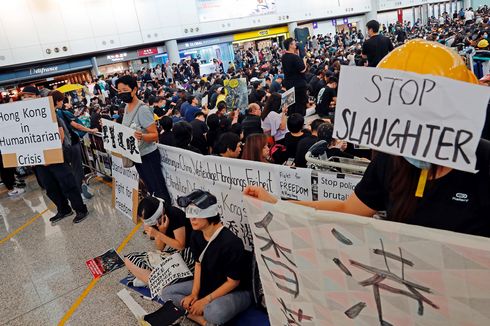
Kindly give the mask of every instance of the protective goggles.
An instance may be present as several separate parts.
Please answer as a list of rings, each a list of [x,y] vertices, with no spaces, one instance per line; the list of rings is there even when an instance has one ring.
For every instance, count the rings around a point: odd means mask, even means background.
[[[192,204],[196,206],[200,209],[205,209],[213,205],[217,204],[217,200],[216,197],[208,192],[199,189],[195,190],[186,196],[182,196],[177,198],[177,203],[180,207],[185,208]]]

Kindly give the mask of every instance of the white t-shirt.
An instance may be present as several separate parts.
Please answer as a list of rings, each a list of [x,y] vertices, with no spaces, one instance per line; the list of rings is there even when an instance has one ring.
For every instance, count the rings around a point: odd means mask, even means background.
[[[278,141],[284,138],[286,133],[288,132],[287,128],[283,130],[279,129],[281,122],[282,118],[281,114],[273,111],[272,110],[262,122],[262,128],[264,131],[264,133],[270,133],[271,136],[274,137],[275,141]]]

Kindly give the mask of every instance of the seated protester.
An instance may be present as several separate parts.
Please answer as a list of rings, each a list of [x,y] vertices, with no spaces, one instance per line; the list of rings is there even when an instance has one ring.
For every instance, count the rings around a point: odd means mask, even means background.
[[[256,162],[270,163],[270,146],[267,141],[267,136],[263,134],[250,134],[246,139],[246,140],[242,156],[242,160],[258,161]]]
[[[205,114],[199,111],[195,115],[195,119],[190,123],[192,127],[192,139],[190,144],[198,149],[204,155],[208,154],[208,149],[206,137],[206,133],[208,132],[208,128],[205,122]]]
[[[148,102],[149,106],[153,109],[153,113],[159,118],[163,117],[166,113],[165,111],[166,101],[164,97],[154,96],[150,96]]]
[[[310,126],[311,134],[307,134],[303,139],[298,142],[294,164],[297,167],[301,167],[306,168],[306,162],[305,156],[312,145],[314,145],[318,140],[317,133],[319,126],[326,122],[321,119],[316,119],[311,122]]]
[[[220,124],[220,119],[217,114],[212,114],[207,117],[207,119],[206,123],[208,127],[208,131],[206,135],[207,141],[207,145],[209,149],[209,152],[204,154],[210,154],[214,153],[213,149],[214,149],[216,141],[217,141],[219,137],[223,132],[221,131]]]
[[[281,90],[282,86],[282,82],[284,78],[284,76],[283,74],[279,74],[274,81],[272,81],[270,86],[269,89],[270,93],[277,93]]]
[[[255,103],[251,103],[248,107],[245,117],[241,123],[245,139],[251,134],[259,134],[263,133],[262,125],[261,121],[260,116],[262,112],[260,106]]]
[[[287,125],[289,132],[284,136],[286,137],[282,140],[282,144],[286,147],[287,157],[290,158],[295,158],[296,156],[297,146],[300,140],[301,140],[307,136],[303,131],[304,121],[304,117],[298,113],[294,113],[288,118]]]
[[[330,108],[332,101],[335,101],[337,94],[337,88],[338,82],[337,78],[333,77],[328,77],[326,82],[326,86],[320,90],[318,95],[316,109],[316,113],[321,117],[327,117],[332,110]]]
[[[235,133],[231,132],[224,132],[219,138],[215,145],[215,154],[223,157],[234,158],[239,158],[241,151],[240,136]]]
[[[192,228],[186,216],[185,212],[176,207],[170,206],[166,206],[164,202],[158,198],[154,197],[145,197],[140,202],[138,206],[138,217],[143,221],[146,234],[151,238],[155,239],[156,252],[136,252],[128,254],[124,260],[129,272],[134,278],[133,285],[138,287],[147,286],[149,277],[153,269],[159,265],[165,258],[177,252],[181,252],[182,258],[192,272],[194,268],[194,259],[190,247],[190,243]]]
[[[252,268],[250,256],[244,249],[242,241],[232,232],[221,223],[216,197],[209,193],[201,190],[196,190],[187,196],[178,198],[177,201],[181,207],[186,207],[186,213],[191,222],[193,230],[190,246],[196,261],[195,267],[194,280],[170,285],[162,290],[159,297],[164,301],[171,301],[176,305],[181,306],[189,312],[189,318],[201,325],[223,325],[250,306],[251,302],[251,294],[246,276]]]
[[[174,146],[175,145],[175,141],[173,131],[172,133],[173,122],[172,118],[168,116],[164,116],[160,119],[159,123],[162,130],[159,134],[159,143],[162,144],[170,146]]]
[[[273,137],[276,142],[282,140],[287,132],[287,117],[286,115],[288,107],[284,105],[281,111],[281,95],[277,93],[274,93],[270,95],[265,104],[264,109],[261,114],[262,128],[265,134]]]
[[[318,128],[317,134],[319,142],[321,140],[325,140],[327,144],[326,153],[327,157],[341,157],[353,159],[355,156],[345,152],[347,146],[346,142],[339,141],[333,138],[333,123],[322,123]]]
[[[177,108],[173,108],[172,110],[171,117],[174,125],[175,124],[179,122],[184,121],[185,121],[183,117],[182,117],[180,112]]]
[[[252,81],[252,89],[250,94],[249,95],[249,103],[262,103],[266,96],[266,93],[263,89],[262,82],[258,81],[254,81],[253,83]]]
[[[192,140],[192,136],[193,130],[191,124],[185,121],[182,121],[175,124],[172,129],[173,134],[174,138],[174,145],[175,147],[195,152],[201,154],[200,150],[190,144]]]
[[[198,103],[199,103],[198,99],[194,96],[190,95],[187,99],[187,103],[183,104],[181,109],[181,113],[185,120],[185,121],[190,122],[194,120],[196,112],[201,112],[201,108],[198,107]],[[208,112],[207,107],[204,107],[202,111],[205,114],[209,113]]]

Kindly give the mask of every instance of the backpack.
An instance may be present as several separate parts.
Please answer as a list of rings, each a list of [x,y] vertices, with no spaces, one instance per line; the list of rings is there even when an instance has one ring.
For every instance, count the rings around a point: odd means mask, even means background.
[[[70,163],[71,161],[72,156],[71,154],[72,140],[70,136],[70,132],[64,121],[58,117],[57,119],[59,126],[63,128],[64,134],[64,138],[62,144],[62,148],[64,160],[65,163]]]
[[[78,130],[76,131],[71,127],[70,122],[66,116],[64,110],[60,110],[62,116],[62,120],[64,123],[66,128],[68,129],[71,140],[71,144],[73,144],[79,142],[81,137],[84,137],[79,135]],[[78,118],[75,122],[79,123],[79,122]],[[79,132],[81,133],[86,134],[83,132]]]

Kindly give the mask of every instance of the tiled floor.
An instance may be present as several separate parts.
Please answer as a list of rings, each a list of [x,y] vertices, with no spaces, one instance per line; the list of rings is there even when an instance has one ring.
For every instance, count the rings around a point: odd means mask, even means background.
[[[134,227],[134,223],[116,212],[111,206],[111,188],[103,183],[94,180],[91,185],[95,194],[94,198],[86,202],[91,215],[81,223],[76,225],[72,223],[72,217],[66,218],[53,227],[48,220],[56,212],[51,208],[27,227],[9,240],[0,244],[0,325],[57,325],[72,305],[86,288],[92,278],[85,265],[85,261],[104,252],[108,249],[118,247]],[[68,321],[66,325],[137,325],[136,320],[124,303],[117,297],[117,292],[124,287],[117,282],[126,275],[126,270],[120,269],[102,278],[95,286]],[[0,240],[52,205],[34,179],[30,177],[26,194],[17,198],[8,198],[4,189],[0,187]],[[123,250],[123,255],[130,252],[152,249],[153,243],[138,230]],[[156,310],[158,305],[138,297],[132,293],[133,298],[148,312]]]

